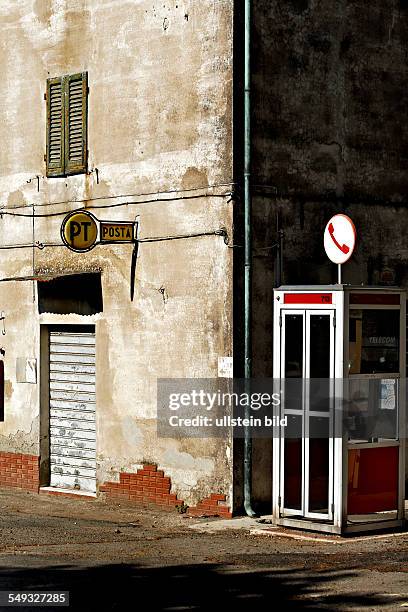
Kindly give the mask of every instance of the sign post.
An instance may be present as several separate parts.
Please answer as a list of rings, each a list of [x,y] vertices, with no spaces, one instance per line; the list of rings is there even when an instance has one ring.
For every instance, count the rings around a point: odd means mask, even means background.
[[[356,230],[353,221],[347,215],[341,214],[337,214],[330,219],[326,226],[324,233],[324,246],[326,254],[330,260],[338,265],[338,284],[340,285],[342,281],[341,274],[341,267],[351,256],[354,250],[356,238]]]

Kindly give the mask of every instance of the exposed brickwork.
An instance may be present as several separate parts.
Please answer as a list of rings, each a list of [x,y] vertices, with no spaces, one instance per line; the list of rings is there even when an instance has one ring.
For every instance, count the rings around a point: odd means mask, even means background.
[[[157,466],[153,465],[145,465],[135,473],[120,473],[120,478],[119,482],[107,482],[99,487],[99,491],[104,492],[108,498],[132,501],[142,503],[152,503],[164,507],[173,507],[183,504],[183,500],[178,499],[176,494],[170,494],[171,486],[170,478],[164,476],[163,470],[157,470]]]
[[[13,487],[31,491],[38,492],[39,488],[39,456],[5,452],[0,452],[0,487]]]
[[[222,494],[211,494],[210,497],[204,499],[197,504],[197,506],[188,508],[187,514],[193,516],[219,516],[223,518],[232,518],[232,514],[230,510],[229,506],[226,505],[226,496]]]
[[[99,491],[105,493],[108,498],[119,500],[156,504],[162,507],[174,507],[184,504],[183,500],[178,499],[177,495],[171,493],[171,479],[165,476],[163,470],[158,470],[156,465],[145,465],[135,473],[120,472],[119,482],[107,482],[99,487]],[[0,487],[15,487],[39,493],[39,456],[0,452]],[[187,514],[193,516],[219,516],[225,518],[232,518],[232,514],[226,503],[226,496],[222,494],[213,494],[209,497],[204,499],[194,507],[188,508]],[[93,497],[56,491],[42,490],[40,492],[46,494],[58,494],[78,498],[92,500]]]

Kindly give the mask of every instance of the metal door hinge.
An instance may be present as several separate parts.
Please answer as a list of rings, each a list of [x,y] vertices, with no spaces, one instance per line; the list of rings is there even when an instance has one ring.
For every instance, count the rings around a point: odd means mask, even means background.
[[[282,316],[280,313],[279,318],[279,326],[282,327]]]
[[[333,327],[336,328],[336,318],[337,317],[333,316]]]

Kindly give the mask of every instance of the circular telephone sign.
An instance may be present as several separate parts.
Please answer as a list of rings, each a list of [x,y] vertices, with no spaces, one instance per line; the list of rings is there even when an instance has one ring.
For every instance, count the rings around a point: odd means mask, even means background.
[[[98,227],[96,218],[90,213],[86,211],[76,211],[68,214],[64,219],[61,226],[61,237],[65,245],[70,249],[76,252],[85,252],[91,250],[95,245],[98,233]]]
[[[353,221],[347,215],[341,214],[337,214],[331,218],[326,226],[324,234],[324,248],[329,259],[336,264],[344,264],[351,256],[354,249],[356,238],[356,230]]]

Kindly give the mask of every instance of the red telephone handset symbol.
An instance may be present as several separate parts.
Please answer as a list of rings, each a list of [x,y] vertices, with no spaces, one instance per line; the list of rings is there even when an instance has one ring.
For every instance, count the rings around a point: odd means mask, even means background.
[[[340,250],[345,254],[347,254],[348,253],[350,249],[346,244],[340,245],[336,239],[334,235],[334,228],[332,223],[330,223],[328,229],[330,235],[334,243],[338,248]]]

